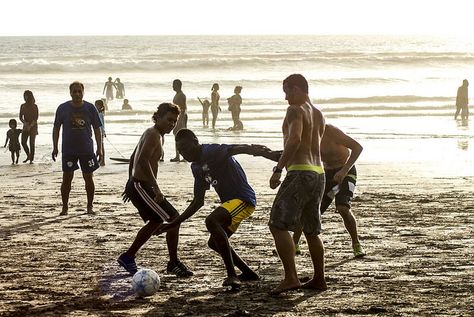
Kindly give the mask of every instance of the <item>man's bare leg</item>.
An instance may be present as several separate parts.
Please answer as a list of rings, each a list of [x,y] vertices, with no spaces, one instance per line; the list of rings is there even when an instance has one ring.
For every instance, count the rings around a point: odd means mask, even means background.
[[[324,264],[324,246],[322,241],[318,234],[305,234],[313,264],[314,273],[313,278],[302,286],[304,289],[327,290],[327,285],[325,281]]]
[[[283,292],[301,287],[301,284],[298,278],[296,270],[295,257],[295,247],[291,236],[288,231],[278,229],[274,227],[270,226],[270,230],[274,238],[275,243],[276,247],[284,268],[284,278],[280,285],[273,289],[270,293],[273,294],[279,294]]]
[[[339,213],[343,219],[344,225],[346,229],[350,235],[352,242],[353,247],[356,244],[360,243],[358,237],[356,220],[350,209],[345,206],[337,206],[337,209]]]
[[[95,187],[93,179],[93,173],[83,173],[83,177],[85,181],[85,187],[87,195],[87,213],[92,214],[94,213],[93,208],[93,201],[94,197]]]
[[[155,232],[160,225],[160,223],[153,221],[148,221],[138,232],[136,237],[129,249],[125,252],[128,256],[134,257],[139,250],[150,238]]]
[[[68,212],[68,206],[69,196],[71,189],[71,185],[74,174],[74,172],[63,172],[63,178],[61,186],[62,207],[62,211],[61,211],[60,215],[66,215]]]

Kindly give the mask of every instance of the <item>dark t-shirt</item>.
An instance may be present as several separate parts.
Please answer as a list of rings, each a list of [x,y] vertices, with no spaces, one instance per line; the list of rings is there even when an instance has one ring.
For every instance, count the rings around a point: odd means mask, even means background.
[[[210,189],[210,184],[214,187],[221,201],[224,202],[233,199],[240,199],[256,207],[256,196],[254,191],[248,183],[245,173],[240,165],[229,153],[232,145],[208,144],[202,144],[202,155],[200,161],[191,163],[191,168],[195,179],[194,188],[194,197],[204,196],[206,190]]]
[[[81,107],[77,107],[73,106],[72,102],[68,101],[60,105],[57,109],[54,124],[57,129],[63,126],[62,133],[62,151],[63,155],[89,155],[94,153],[94,148],[92,136],[92,128],[99,128],[101,124],[99,116],[96,107],[90,103],[85,101]]]

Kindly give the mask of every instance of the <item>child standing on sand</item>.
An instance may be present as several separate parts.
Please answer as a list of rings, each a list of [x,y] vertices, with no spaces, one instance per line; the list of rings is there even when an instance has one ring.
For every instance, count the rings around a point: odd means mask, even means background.
[[[5,148],[9,140],[9,150],[11,153],[12,165],[17,164],[18,164],[20,150],[20,146],[19,137],[22,132],[22,130],[21,129],[17,129],[17,121],[14,119],[10,119],[9,124],[10,130],[7,131],[5,144],[4,146]]]

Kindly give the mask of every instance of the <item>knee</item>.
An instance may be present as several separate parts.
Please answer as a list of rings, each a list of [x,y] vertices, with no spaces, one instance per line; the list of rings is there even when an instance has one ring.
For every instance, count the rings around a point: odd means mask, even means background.
[[[213,240],[212,239],[211,237],[208,241],[208,243],[207,243],[209,248],[215,251],[217,251],[217,248]]]
[[[340,206],[336,206],[337,213],[338,212],[341,216],[342,218],[346,218],[351,216],[352,215],[351,211],[349,207],[342,205],[338,205]]]
[[[211,232],[214,231],[217,225],[216,221],[210,216],[209,216],[205,219],[205,223],[206,227],[210,233]]]

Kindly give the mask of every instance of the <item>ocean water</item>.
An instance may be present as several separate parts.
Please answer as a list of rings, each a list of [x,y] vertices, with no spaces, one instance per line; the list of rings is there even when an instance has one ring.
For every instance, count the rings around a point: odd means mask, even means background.
[[[9,118],[17,118],[24,89],[32,90],[40,110],[40,133],[37,143],[46,149],[51,143],[51,132],[54,113],[59,104],[69,99],[68,84],[77,79],[85,84],[85,99],[91,102],[102,97],[103,86],[108,77],[119,78],[125,84],[126,96],[135,110],[128,112],[121,112],[121,101],[115,100],[109,103],[109,111],[106,115],[106,130],[113,145],[126,153],[145,128],[151,124],[150,116],[158,104],[173,99],[172,81],[177,78],[182,79],[184,92],[187,96],[190,120],[189,127],[208,140],[241,142],[250,138],[280,143],[280,126],[287,105],[281,87],[282,80],[291,73],[303,73],[310,83],[310,97],[323,111],[328,119],[361,140],[408,139],[448,138],[463,151],[468,150],[472,135],[470,125],[457,123],[452,119],[456,92],[463,79],[474,74],[474,41],[454,38],[376,36],[125,36],[109,37],[0,37],[0,131],[6,132]],[[214,82],[219,83],[222,109],[217,126],[220,130],[215,133],[201,127],[200,120],[201,107],[196,97],[210,98],[211,87]],[[225,100],[232,95],[235,85],[243,86],[242,119],[246,130],[240,133],[224,131],[232,124]],[[374,157],[384,157],[382,151]]]

